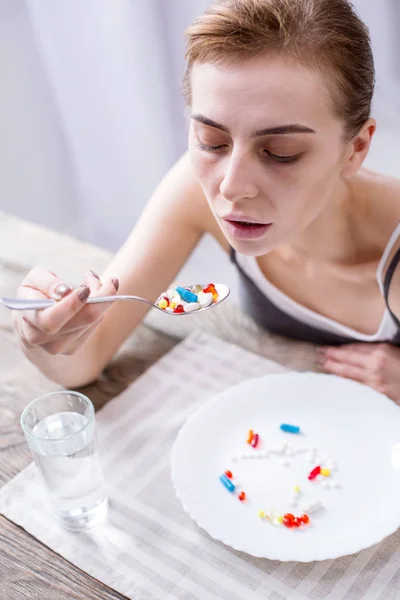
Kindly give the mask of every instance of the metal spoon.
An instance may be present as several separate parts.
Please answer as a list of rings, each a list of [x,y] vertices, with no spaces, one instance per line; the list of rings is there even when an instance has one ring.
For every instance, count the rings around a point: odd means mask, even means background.
[[[220,284],[215,284],[218,294],[218,300],[207,307],[197,309],[199,310],[189,313],[184,312],[180,313],[168,312],[158,306],[154,303],[146,299],[137,296],[127,295],[123,295],[96,297],[90,297],[86,300],[86,304],[91,304],[113,302],[116,300],[131,300],[146,303],[168,315],[178,316],[192,314],[202,312],[218,305],[226,299],[230,295],[230,290],[226,285]],[[51,299],[39,299],[9,298],[0,298],[0,304],[12,310],[41,310],[55,305],[58,301]]]

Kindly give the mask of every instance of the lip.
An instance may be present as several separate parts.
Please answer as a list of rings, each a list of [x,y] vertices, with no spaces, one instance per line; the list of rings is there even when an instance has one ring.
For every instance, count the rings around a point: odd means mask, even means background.
[[[237,221],[224,218],[227,228],[229,232],[232,237],[238,240],[252,240],[262,238],[272,225],[272,223],[264,224],[244,219],[242,220],[249,223],[253,223],[253,225],[242,225]]]
[[[262,223],[258,220],[252,217],[236,213],[232,213],[222,217],[225,221],[232,222],[240,222],[238,221],[244,222],[253,223],[256,225],[266,225],[266,223]]]

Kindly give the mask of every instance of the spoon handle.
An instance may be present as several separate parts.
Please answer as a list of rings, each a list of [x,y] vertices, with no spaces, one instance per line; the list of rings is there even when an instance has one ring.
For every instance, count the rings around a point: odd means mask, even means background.
[[[56,304],[56,301],[52,299],[35,299],[13,298],[0,298],[0,303],[6,307],[13,310],[42,310]],[[141,297],[124,295],[117,296],[89,297],[86,302],[86,304],[91,304],[111,302],[118,300],[134,300],[146,303],[152,306],[155,304]]]

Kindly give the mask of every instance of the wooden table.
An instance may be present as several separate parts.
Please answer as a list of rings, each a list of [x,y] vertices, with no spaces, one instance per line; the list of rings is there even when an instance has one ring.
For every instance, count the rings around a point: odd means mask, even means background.
[[[316,369],[315,350],[311,345],[289,341],[261,330],[233,303],[226,302],[225,306],[198,316],[182,319],[178,329],[176,320],[169,320],[151,311],[143,323],[126,342],[97,382],[79,389],[91,398],[97,410],[121,391],[194,328],[202,329],[297,370]],[[0,516],[0,600],[115,600],[125,598],[84,573],[35,539],[19,527]],[[34,266],[45,266],[75,285],[81,283],[83,275],[90,268],[100,273],[111,257],[109,253],[101,249],[0,212],[0,296],[12,296],[27,272]],[[22,354],[11,325],[11,312],[0,306],[0,487],[5,484],[28,464],[31,459],[20,425],[20,414],[29,401],[38,395],[59,387],[44,377]]]

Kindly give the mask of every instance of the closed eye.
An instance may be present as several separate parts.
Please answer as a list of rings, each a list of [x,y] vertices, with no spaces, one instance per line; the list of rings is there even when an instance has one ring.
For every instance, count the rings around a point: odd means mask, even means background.
[[[273,160],[280,163],[284,163],[288,164],[296,162],[301,155],[301,154],[286,156],[277,155],[267,150],[264,150],[264,153]]]
[[[220,150],[221,150],[226,147],[226,144],[211,146],[213,145],[208,145],[201,142],[198,142],[197,147],[202,150],[204,151],[213,152],[217,152]]]

